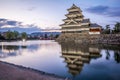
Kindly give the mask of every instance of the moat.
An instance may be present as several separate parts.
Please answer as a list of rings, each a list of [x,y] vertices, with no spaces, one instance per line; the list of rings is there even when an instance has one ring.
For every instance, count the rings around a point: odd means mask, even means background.
[[[20,41],[14,42],[0,42],[0,60],[3,61],[10,63],[16,64],[17,65],[21,65],[27,67],[28,67],[42,71],[49,73],[55,74],[63,77],[67,77],[72,79],[75,80],[119,80],[120,78],[120,50],[119,45],[82,45],[74,43],[64,43],[60,44],[52,40],[45,41],[43,40],[35,40],[31,41],[28,41],[24,42]]]

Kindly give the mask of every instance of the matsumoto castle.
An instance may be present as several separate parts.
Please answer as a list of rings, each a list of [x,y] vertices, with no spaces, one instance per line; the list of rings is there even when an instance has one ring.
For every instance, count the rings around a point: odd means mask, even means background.
[[[91,23],[90,20],[91,19],[84,19],[84,15],[82,14],[82,10],[74,4],[73,4],[71,8],[67,9],[68,13],[69,14],[64,15],[68,18],[64,19],[63,18],[64,24],[59,25],[63,28],[61,30],[63,34],[66,33],[78,33],[81,34],[79,33],[84,34],[90,34],[88,35],[96,34],[100,34],[101,32],[101,26],[95,23]]]

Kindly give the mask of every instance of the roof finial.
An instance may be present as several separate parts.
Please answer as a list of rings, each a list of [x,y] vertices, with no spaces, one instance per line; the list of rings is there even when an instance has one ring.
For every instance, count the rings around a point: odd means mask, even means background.
[[[77,6],[73,3],[72,7],[76,7]]]
[[[74,6],[75,6],[74,2],[73,5]]]

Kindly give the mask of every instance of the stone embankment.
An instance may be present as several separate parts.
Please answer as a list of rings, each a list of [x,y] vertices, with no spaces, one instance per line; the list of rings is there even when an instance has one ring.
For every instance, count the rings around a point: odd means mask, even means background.
[[[103,35],[104,34],[100,35],[99,41],[97,42],[101,43],[114,44],[120,44],[120,34],[105,34]]]
[[[62,33],[57,39],[58,42],[67,42],[72,41],[80,43],[87,43],[94,44],[98,43],[109,44],[120,44],[120,34],[102,34],[98,35],[100,34],[96,35],[90,35],[86,34],[74,33]]]
[[[21,66],[9,63],[0,61],[0,80],[70,80],[70,79],[57,76],[57,75],[47,73],[40,71],[30,68],[28,68]]]

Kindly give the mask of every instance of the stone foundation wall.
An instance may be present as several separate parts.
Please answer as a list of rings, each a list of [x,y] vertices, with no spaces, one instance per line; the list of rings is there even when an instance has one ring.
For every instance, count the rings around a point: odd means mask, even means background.
[[[101,34],[98,42],[101,43],[114,44],[120,44],[120,34],[102,34],[102,36]]]
[[[100,43],[116,44],[120,44],[120,34],[102,34],[98,35],[100,34],[92,35],[87,34],[73,33],[62,33],[57,39],[58,42],[67,42],[72,41],[80,43],[89,43],[93,44]]]

